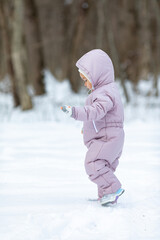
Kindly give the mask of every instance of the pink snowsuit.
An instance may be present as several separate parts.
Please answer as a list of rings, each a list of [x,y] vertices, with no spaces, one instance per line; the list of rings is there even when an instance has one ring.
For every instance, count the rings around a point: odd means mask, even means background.
[[[85,54],[77,61],[76,66],[85,73],[86,73],[92,83],[93,89],[92,93],[87,97],[85,107],[72,107],[72,117],[77,120],[83,121],[83,133],[84,143],[88,149],[85,161],[85,168],[90,180],[97,184],[98,188],[98,195],[100,198],[106,194],[115,193],[121,186],[121,184],[114,173],[119,162],[123,147],[124,141],[124,133],[123,126],[124,116],[123,107],[118,89],[116,84],[114,81],[114,70],[112,62],[108,55],[103,51],[99,49],[95,49]]]

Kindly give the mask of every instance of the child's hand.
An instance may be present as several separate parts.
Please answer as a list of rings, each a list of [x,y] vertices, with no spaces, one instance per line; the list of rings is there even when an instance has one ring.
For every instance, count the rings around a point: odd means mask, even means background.
[[[65,105],[61,107],[61,110],[69,116],[73,115],[72,114],[72,107],[70,106]]]

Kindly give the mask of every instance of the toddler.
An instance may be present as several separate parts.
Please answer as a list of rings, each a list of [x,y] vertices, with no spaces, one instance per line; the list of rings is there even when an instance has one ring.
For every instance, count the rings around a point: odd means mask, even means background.
[[[66,105],[61,108],[64,112],[76,120],[83,121],[83,135],[84,143],[88,149],[85,160],[85,168],[90,180],[96,184],[98,188],[98,198],[102,206],[106,206],[111,203],[115,203],[119,197],[124,191],[121,187],[121,183],[115,175],[114,173],[118,165],[120,156],[121,156],[124,142],[124,133],[123,126],[124,116],[123,107],[118,89],[116,84],[114,81],[114,70],[112,62],[108,55],[103,51],[99,49],[95,49],[83,55],[77,62],[76,65],[79,71],[81,77],[84,82],[84,84],[91,92],[88,96],[84,107],[80,107],[76,106],[72,107]]]

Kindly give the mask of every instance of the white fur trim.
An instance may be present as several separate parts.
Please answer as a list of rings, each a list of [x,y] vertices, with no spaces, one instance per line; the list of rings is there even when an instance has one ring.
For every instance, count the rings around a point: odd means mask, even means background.
[[[86,73],[84,72],[80,69],[77,70],[84,75],[89,81],[90,83],[91,81]]]

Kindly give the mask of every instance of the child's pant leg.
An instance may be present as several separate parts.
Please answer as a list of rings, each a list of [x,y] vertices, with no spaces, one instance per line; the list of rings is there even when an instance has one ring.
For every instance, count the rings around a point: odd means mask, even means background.
[[[106,160],[100,159],[93,161],[85,164],[87,174],[89,175],[89,179],[93,182],[97,184],[98,188],[98,193],[99,197],[101,197],[105,194],[107,194],[115,192],[121,187],[121,184],[117,177],[115,175],[113,171],[114,170],[107,166],[108,165]]]
[[[121,187],[121,184],[117,177],[115,176],[114,172],[118,164],[118,160],[120,156],[122,151],[123,143],[120,144],[116,146],[116,142],[108,142],[94,141],[89,148],[87,153],[86,155],[85,164],[85,168],[90,180],[97,184],[98,188],[98,193],[99,197],[101,197],[105,194],[107,194],[115,192]]]

